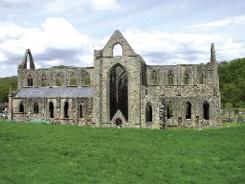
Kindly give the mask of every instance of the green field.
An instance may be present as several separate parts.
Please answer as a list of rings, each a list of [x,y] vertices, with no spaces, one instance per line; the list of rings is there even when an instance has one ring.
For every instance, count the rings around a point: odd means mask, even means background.
[[[227,128],[213,129],[175,129],[161,130],[139,129],[114,129],[92,128],[72,126],[63,126],[39,124],[23,124],[0,122],[0,184],[38,184],[40,183],[47,184],[102,183],[108,184],[113,183],[137,183],[141,184],[158,183],[188,183],[192,184],[197,183],[219,183],[223,184],[228,183],[234,184],[245,183],[245,127],[244,125]]]

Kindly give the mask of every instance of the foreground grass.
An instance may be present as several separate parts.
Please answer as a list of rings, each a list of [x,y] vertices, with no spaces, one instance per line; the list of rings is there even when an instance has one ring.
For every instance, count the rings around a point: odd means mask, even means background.
[[[108,129],[67,126],[41,125],[6,123],[0,122],[0,183],[3,184],[7,183],[11,184],[18,183],[28,184],[43,183],[47,184],[78,183],[148,183],[217,183],[245,183],[245,126],[217,129],[207,129],[203,130],[191,129],[158,130],[138,129]]]

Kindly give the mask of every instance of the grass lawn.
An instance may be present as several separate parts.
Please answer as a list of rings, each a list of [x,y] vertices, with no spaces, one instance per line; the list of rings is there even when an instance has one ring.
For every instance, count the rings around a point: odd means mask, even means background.
[[[205,183],[209,184],[214,183],[219,183],[223,184],[228,183],[234,184],[245,183],[245,127],[244,125],[227,128],[197,130],[199,129],[175,129],[161,130],[139,129],[114,129],[92,128],[72,126],[63,126],[39,124],[23,124],[0,122],[0,184],[38,184],[40,183],[47,184],[103,183],[107,184],[114,183],[137,183],[141,184],[160,183],[171,183],[175,184],[182,183]]]

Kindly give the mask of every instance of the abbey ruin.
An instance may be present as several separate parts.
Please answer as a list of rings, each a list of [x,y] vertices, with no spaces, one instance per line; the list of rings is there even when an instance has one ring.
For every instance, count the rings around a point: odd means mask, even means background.
[[[147,65],[141,56],[135,53],[121,33],[117,29],[111,37],[103,49],[94,51],[94,67],[54,67],[46,69],[35,69],[35,63],[30,51],[31,50],[27,50],[22,62],[18,67],[18,90],[9,94],[9,119],[21,121],[38,120],[46,120],[60,124],[70,124],[87,125],[97,127],[124,127],[147,128],[176,127],[196,127],[217,126],[221,125],[220,108],[220,101],[219,82],[214,44],[211,45],[211,54],[210,61],[205,64],[158,65]],[[114,51],[115,49],[122,49],[118,56]]]

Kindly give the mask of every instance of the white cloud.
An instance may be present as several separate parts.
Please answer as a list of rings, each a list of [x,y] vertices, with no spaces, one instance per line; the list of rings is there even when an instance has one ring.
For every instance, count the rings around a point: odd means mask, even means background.
[[[143,56],[148,64],[177,64],[186,63],[184,64],[193,63],[205,63],[209,61],[210,55],[210,45],[214,42],[216,46],[217,54],[217,58],[219,61],[226,60],[235,59],[233,58],[241,57],[245,55],[244,47],[244,43],[235,42],[232,38],[223,35],[215,34],[204,34],[182,33],[151,32],[145,32],[138,29],[127,29],[124,34],[127,39],[136,52]]]
[[[193,29],[197,29],[201,28],[210,29],[219,27],[239,25],[245,24],[245,15],[241,15],[243,16],[236,16],[226,17],[222,19],[209,22],[205,23],[195,24],[191,26],[187,27]]]
[[[7,65],[13,65],[16,67],[20,63],[25,51],[25,49],[30,48],[33,54],[33,56],[38,66],[42,67],[46,67],[50,66],[54,64],[61,64],[85,66],[91,66],[93,60],[81,60],[84,59],[88,59],[87,55],[92,54],[91,49],[93,52],[93,43],[97,43],[88,38],[88,36],[82,34],[66,20],[61,18],[47,18],[44,22],[40,27],[34,28],[25,28],[20,26],[2,22],[0,25],[0,57],[2,68],[7,67]],[[9,71],[9,72],[17,73],[13,71]],[[2,73],[0,76],[4,74]]]
[[[0,57],[1,63],[0,76],[12,75],[16,75],[17,64],[20,63],[26,48],[30,48],[37,66],[40,67],[49,67],[55,65],[63,64],[71,66],[93,66],[93,49],[102,49],[108,40],[110,35],[108,35],[103,38],[94,39],[81,33],[70,23],[66,19],[60,18],[47,18],[39,27],[29,28],[4,22],[0,23]],[[226,35],[212,34],[201,34],[173,32],[172,33],[162,32],[148,32],[133,28],[128,28],[122,33],[135,51],[142,56],[148,64],[179,64],[204,63],[209,61],[210,53],[210,45],[213,41],[216,46],[217,59],[220,61],[233,59],[239,57],[245,56],[244,43],[235,41],[230,37]]]

